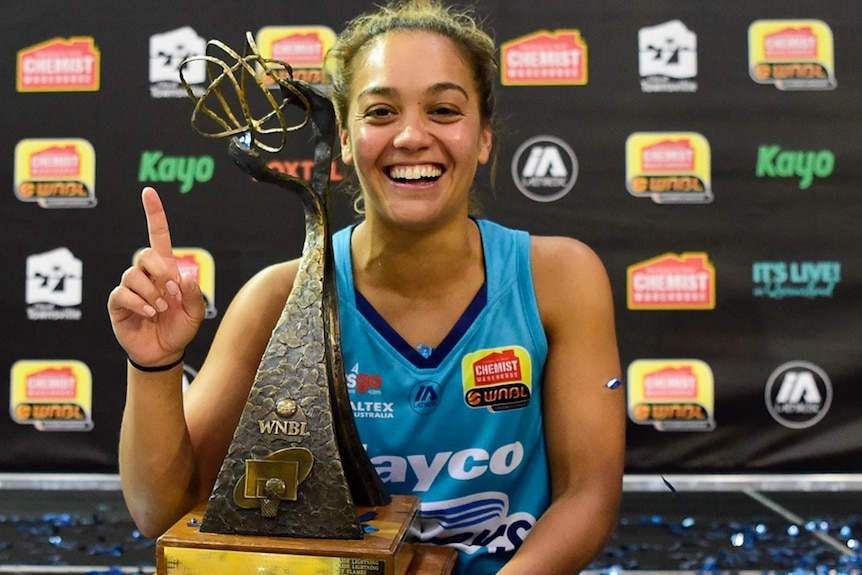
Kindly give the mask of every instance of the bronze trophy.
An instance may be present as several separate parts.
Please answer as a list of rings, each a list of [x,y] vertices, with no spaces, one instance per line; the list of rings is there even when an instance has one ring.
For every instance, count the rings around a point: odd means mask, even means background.
[[[398,575],[449,573],[454,565],[453,549],[416,545],[412,537],[420,506],[417,497],[388,496],[360,441],[350,405],[341,353],[337,294],[327,206],[332,152],[337,130],[333,104],[312,86],[294,79],[288,63],[262,58],[249,32],[244,56],[218,41],[210,41],[205,55],[189,58],[180,67],[180,78],[195,106],[191,126],[207,138],[230,138],[228,153],[240,168],[258,181],[273,184],[299,194],[305,210],[305,239],[297,277],[266,349],[232,441],[208,502],[195,509],[157,540],[157,574],[161,575],[211,575],[219,573]],[[269,168],[257,150],[275,153],[283,148],[288,133],[310,124],[313,131],[314,166],[310,183]],[[198,98],[182,76],[186,63],[201,59],[206,60],[210,85]],[[270,111],[256,119],[249,103],[249,87],[257,88]],[[207,133],[197,127],[201,118],[212,120],[221,130]],[[304,117],[295,125],[288,125],[287,115],[291,106]],[[218,100],[224,118],[205,105],[210,98]],[[280,102],[261,79],[263,75],[276,84]],[[212,54],[214,49],[221,50],[231,63]],[[232,96],[222,92],[225,84],[234,88]],[[264,142],[275,134],[276,144]]]

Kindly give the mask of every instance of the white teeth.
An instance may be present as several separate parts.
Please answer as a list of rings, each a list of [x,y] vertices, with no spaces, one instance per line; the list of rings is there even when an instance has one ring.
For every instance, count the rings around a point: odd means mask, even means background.
[[[442,174],[442,170],[440,168],[433,166],[414,166],[412,167],[401,166],[391,168],[390,172],[390,176],[395,179],[414,180],[424,178],[431,178],[438,177]]]

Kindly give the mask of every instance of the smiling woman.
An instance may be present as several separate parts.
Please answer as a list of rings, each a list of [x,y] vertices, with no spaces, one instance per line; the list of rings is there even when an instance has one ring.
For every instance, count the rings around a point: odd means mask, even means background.
[[[625,417],[622,391],[604,382],[621,377],[610,286],[603,264],[589,247],[572,238],[535,236],[470,215],[470,196],[478,167],[490,160],[493,146],[495,46],[473,15],[430,0],[413,0],[384,6],[352,21],[329,53],[343,159],[356,173],[364,209],[362,220],[333,235],[343,356],[352,407],[362,441],[388,491],[421,498],[421,541],[457,548],[459,575],[570,574],[586,566],[615,528],[622,487]],[[297,273],[297,259],[263,269],[240,290],[225,315],[193,386],[181,393],[181,369],[141,370],[131,364],[121,440],[121,478],[131,513],[145,534],[159,534],[210,492],[263,353]],[[109,298],[109,307],[116,337],[138,366],[170,366],[180,357],[202,321],[202,297],[192,278],[179,275],[162,206],[154,189],[143,194],[151,243]]]

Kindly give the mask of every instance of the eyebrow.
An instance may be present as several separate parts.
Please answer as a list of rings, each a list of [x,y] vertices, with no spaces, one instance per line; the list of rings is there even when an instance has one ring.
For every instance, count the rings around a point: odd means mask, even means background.
[[[453,82],[441,82],[433,85],[426,90],[427,95],[436,95],[449,90],[454,90],[460,92],[465,98],[469,100],[469,96],[466,90],[458,84]],[[383,86],[373,86],[364,90],[358,94],[357,99],[360,99],[366,96],[377,95],[391,97],[397,95],[398,91],[394,88]]]

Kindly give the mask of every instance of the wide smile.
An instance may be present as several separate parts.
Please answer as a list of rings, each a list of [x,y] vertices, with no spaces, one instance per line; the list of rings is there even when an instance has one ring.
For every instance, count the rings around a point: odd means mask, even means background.
[[[420,165],[407,165],[391,166],[388,171],[390,178],[398,182],[406,183],[411,182],[432,182],[437,180],[443,173],[443,168],[435,164],[422,164]]]

